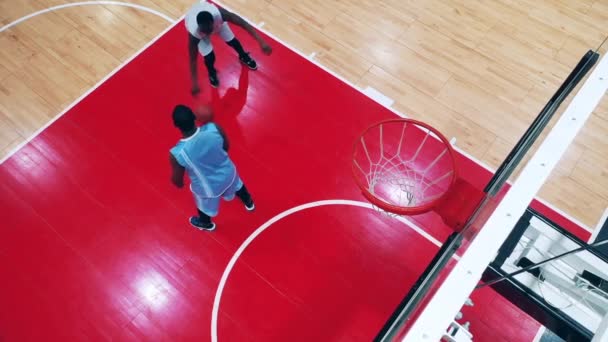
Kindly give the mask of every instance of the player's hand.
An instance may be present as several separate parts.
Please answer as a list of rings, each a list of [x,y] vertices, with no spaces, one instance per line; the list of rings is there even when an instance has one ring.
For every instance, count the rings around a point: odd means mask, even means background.
[[[198,83],[194,83],[192,86],[191,91],[192,95],[196,95],[200,92],[200,88],[198,84]]]
[[[264,42],[260,44],[260,45],[262,52],[266,55],[271,55],[272,53],[272,47],[266,43]]]

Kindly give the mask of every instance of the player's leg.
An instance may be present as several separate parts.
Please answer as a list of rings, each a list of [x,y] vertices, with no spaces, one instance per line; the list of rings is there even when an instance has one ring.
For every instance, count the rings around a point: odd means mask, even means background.
[[[226,191],[222,196],[225,200],[229,201],[233,199],[236,195],[243,203],[248,211],[252,211],[255,209],[255,205],[251,196],[249,192],[240,178],[237,174],[232,184]]]
[[[248,211],[252,211],[255,209],[255,205],[251,196],[251,195],[246,187],[238,175],[237,174],[237,178],[234,183],[234,190],[236,190],[236,195],[243,203]]]
[[[219,79],[217,76],[217,71],[215,68],[215,61],[216,59],[212,44],[211,45],[210,39],[206,37],[200,40],[198,46],[199,51],[204,58],[204,62],[208,71],[209,79],[211,85],[216,89],[219,85]]]
[[[252,211],[255,209],[255,205],[251,196],[251,195],[248,190],[244,184],[243,183],[239,190],[237,190],[236,195],[243,202],[245,206],[248,211]]]
[[[213,223],[211,217],[203,212],[199,209],[198,210],[198,217],[196,216],[191,217],[190,220],[191,225],[192,225],[197,228],[210,231],[215,229],[215,223]]]
[[[198,211],[198,216],[194,216],[190,217],[189,221],[191,225],[198,229],[202,230],[213,231],[216,227],[215,223],[212,221],[212,217],[217,216],[219,210],[219,206],[220,198],[206,198],[199,196],[195,193],[193,193]]]
[[[250,57],[249,53],[244,50],[240,42],[236,37],[228,25],[225,21],[218,33],[223,40],[237,52],[240,61],[246,65],[252,70],[257,70],[257,63]]]

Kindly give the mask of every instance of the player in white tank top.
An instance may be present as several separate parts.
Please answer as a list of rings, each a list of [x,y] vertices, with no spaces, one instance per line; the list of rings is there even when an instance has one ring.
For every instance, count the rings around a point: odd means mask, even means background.
[[[198,83],[197,66],[197,56],[199,52],[202,55],[209,74],[210,84],[215,88],[219,86],[219,79],[214,65],[215,61],[215,54],[209,37],[213,34],[217,34],[230,46],[238,53],[240,61],[253,70],[257,69],[257,63],[250,57],[248,52],[245,52],[241,44],[230,29],[227,23],[232,23],[245,29],[251,36],[255,38],[264,54],[269,55],[272,53],[272,49],[253,27],[242,18],[205,0],[200,0],[190,8],[185,17],[185,25],[189,34],[189,46],[190,68],[192,83],[192,93],[196,95],[200,90]]]

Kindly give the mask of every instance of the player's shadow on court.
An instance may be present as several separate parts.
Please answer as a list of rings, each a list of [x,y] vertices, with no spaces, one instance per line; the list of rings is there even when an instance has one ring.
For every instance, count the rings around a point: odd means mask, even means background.
[[[220,121],[229,120],[235,120],[241,112],[246,104],[249,84],[249,69],[241,64],[240,74],[237,87],[232,87],[227,90],[224,95],[220,97],[219,90],[216,88],[211,90],[211,106],[215,109],[217,117]],[[240,126],[238,122],[234,122],[234,125],[230,125],[231,130],[230,135],[236,134],[241,136]],[[236,128],[237,132],[232,131]]]

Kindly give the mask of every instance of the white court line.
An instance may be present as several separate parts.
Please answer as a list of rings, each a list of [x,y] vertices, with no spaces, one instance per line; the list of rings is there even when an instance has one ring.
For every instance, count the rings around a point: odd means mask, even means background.
[[[358,91],[369,98],[369,97],[363,90],[344,78],[315,60],[307,56],[296,48],[267,31],[253,24],[253,26],[273,39],[309,61],[318,67],[327,72],[349,86]],[[589,232],[594,232],[591,228],[572,217],[541,198],[536,196],[535,199],[539,201],[552,210]],[[496,170],[492,168],[470,154],[456,146],[454,147],[457,151],[493,174]],[[407,119],[407,116],[393,108],[381,105],[392,112],[396,115]],[[224,4],[220,1],[214,0],[214,2],[230,11],[234,12],[234,10]],[[508,184],[513,184],[509,180]],[[241,15],[243,18],[248,19],[247,18]]]
[[[594,231],[593,229],[576,219],[570,216],[566,213],[560,209],[555,207],[550,203],[543,199],[539,197],[534,198],[541,203],[562,216],[576,225],[582,228],[590,233],[593,233]],[[510,181],[509,184],[513,184]]]
[[[47,128],[61,117],[68,111],[77,105],[81,101],[129,63],[142,53],[182,20],[184,16],[175,21],[161,14],[160,16],[166,19],[172,23],[169,27],[164,30],[137,52],[128,59],[126,60],[86,92],[79,97],[62,111],[40,128],[24,141],[14,148],[5,156],[0,161],[0,165],[7,160]],[[23,21],[36,15],[46,13],[53,9],[82,5],[90,5],[104,3],[109,3],[116,4],[119,2],[107,1],[96,1],[94,2],[73,3],[66,5],[52,7],[48,9],[31,14],[5,26],[2,29]],[[139,8],[144,6],[127,4],[131,7]],[[150,13],[155,13],[156,11],[148,9]]]
[[[211,330],[211,338],[212,342],[218,342],[217,328],[219,309],[222,294],[229,275],[237,261],[245,250],[258,236],[272,225],[282,219],[290,215],[300,211],[312,208],[331,205],[346,205],[360,207],[375,210],[371,204],[372,203],[349,200],[324,200],[304,204],[285,211],[275,216],[256,229],[239,247],[230,260],[223,273],[215,295],[212,311]],[[407,225],[415,231],[435,245],[439,247],[441,243],[422,229],[403,217],[397,216],[395,219]]]
[[[573,141],[608,90],[608,56],[603,56],[566,109],[532,157],[525,165],[523,171],[506,194],[503,200],[489,218],[454,268],[447,276],[415,321],[402,341],[407,342],[435,341],[439,340],[447,327],[468,297],[474,290],[487,266],[495,257],[496,251],[505,240],[513,227],[525,211],[529,202],[533,199],[558,163],[569,145]]]
[[[19,145],[0,161],[0,165],[13,155],[77,104],[125,66],[142,53],[176,25],[183,19],[185,15],[175,21],[161,13],[143,6],[113,1],[91,1],[89,2],[80,2],[56,6],[30,14],[6,25],[0,29],[1,32],[22,22],[33,17],[56,10],[70,7],[86,5],[118,5],[140,9],[158,15],[173,24],[171,25],[149,42],[140,50],[116,68],[100,81],[63,110],[45,125],[39,129],[25,141]],[[317,206],[330,205],[349,205],[362,207],[374,210],[370,203],[342,200],[328,200],[324,201],[314,202],[291,209],[276,216],[253,233],[241,246],[227,267],[220,282],[214,303],[214,318],[211,322],[217,322],[217,316],[221,294],[228,276],[237,259],[248,245],[263,231],[268,228],[271,224],[289,215],[298,211]],[[437,246],[441,246],[441,242],[436,239],[412,222],[400,216],[394,218],[407,225],[430,242]],[[215,337],[214,341],[217,341],[217,325],[214,325]]]
[[[540,341],[546,330],[546,328],[545,326],[541,326],[537,332],[537,333],[534,338],[532,342],[540,342]]]
[[[25,141],[14,149],[0,161],[0,165],[13,155],[20,149],[67,112],[107,80],[158,40],[184,18],[184,15],[175,21],[169,17],[155,10],[139,5],[113,1],[90,1],[88,2],[80,2],[56,6],[36,12],[12,22],[0,28],[0,32],[6,31],[5,30],[35,16],[59,9],[77,6],[90,5],[115,5],[136,8],[156,15],[164,19],[173,24],[161,33],[130,58],[124,62],[94,86],[82,95],[45,125],[38,130]],[[369,97],[359,88],[336,73],[306,56],[290,45],[260,27],[265,24],[260,22],[258,29],[285,46],[317,66],[356,90]],[[583,224],[538,197],[537,199],[550,208],[588,231],[592,231],[590,228]],[[491,168],[466,152],[456,147],[459,152],[486,169],[491,172],[496,172]],[[418,231],[415,227],[415,230],[437,246],[441,245],[438,241],[422,230]],[[384,107],[400,117],[406,117],[405,115],[390,107],[384,106]],[[362,207],[371,206],[367,203],[360,202]],[[408,221],[401,217],[396,217],[401,221]],[[216,1],[220,5],[228,9],[228,7]],[[217,312],[215,312],[215,321],[217,321]],[[225,283],[224,276],[221,280]],[[231,269],[233,264],[229,264]],[[217,301],[219,306],[219,298]]]
[[[394,104],[394,100],[372,87],[368,85],[363,91],[367,96],[383,106],[383,107],[388,108],[389,108]]]
[[[237,259],[244,250],[253,240],[258,235],[273,223],[295,212],[316,206],[335,204],[350,205],[373,209],[370,203],[342,200],[330,200],[324,201],[316,202],[294,208],[278,215],[254,232],[255,235],[249,237],[237,252],[226,269],[225,273],[220,282],[214,303],[214,315],[212,320],[215,324],[211,330],[216,332],[212,337],[213,341],[217,341],[217,312],[219,308],[220,297],[229,273]],[[130,62],[158,40],[184,18],[184,16],[175,21],[167,20],[173,23],[136,53],[124,62],[77,99],[65,109],[37,131],[25,141],[18,146],[0,161],[1,164],[13,155],[72,108]],[[106,4],[118,4],[117,2],[105,1],[99,1],[95,2],[75,3],[65,5],[57,6],[41,11],[32,14],[15,21],[3,27],[0,32],[32,17],[58,9],[81,5]],[[441,242],[413,223],[403,217],[394,217],[399,221],[406,224],[419,234],[432,243],[437,246],[441,246]],[[128,6],[138,8],[138,6]],[[148,12],[156,12],[152,10]]]
[[[4,162],[44,130],[98,87],[110,77],[121,69],[174,26],[174,24],[155,38],[141,50],[99,82],[92,88],[67,107],[66,109],[38,130],[31,136],[12,150],[0,160],[0,165]],[[6,25],[0,29],[1,32],[23,21],[35,16],[54,10],[68,7],[85,5],[106,4],[118,5],[136,8],[155,14],[170,22],[174,21],[167,16],[154,10],[143,6],[115,1],[90,1],[88,2],[80,2],[56,6],[40,11],[31,14]],[[262,28],[266,24],[262,21],[259,25],[251,24],[256,28],[283,45],[304,58],[364,95],[370,97],[364,91],[333,71],[314,60],[314,56],[306,56],[297,49]],[[591,228],[537,196],[536,199],[557,213],[589,232],[594,232]],[[487,170],[493,174],[495,170],[458,147],[454,146],[457,151]],[[391,107],[380,103],[384,107],[398,116],[406,118],[407,116]],[[214,1],[219,5],[231,11],[234,10],[218,1]],[[178,22],[185,17],[183,16],[175,22]]]
[[[364,95],[370,97],[364,91],[349,81],[313,59],[307,56],[294,47],[267,31],[258,26],[257,29],[263,32],[267,35],[315,65],[338,79]],[[579,226],[588,231],[593,232],[589,227],[554,206],[541,198],[534,195],[534,198],[555,212]],[[459,152],[480,166],[493,173],[497,170],[490,167],[465,151],[456,146],[454,148]],[[381,105],[392,112],[396,115],[405,118],[407,116],[393,108]],[[212,318],[212,341],[217,342],[217,336],[213,339],[214,324],[213,319],[217,320],[217,316],[213,317]],[[217,0],[215,2],[219,5],[231,11],[235,11],[229,7]],[[512,182],[508,181],[508,184],[512,185]],[[214,310],[216,309],[214,301]],[[219,283],[222,287],[223,283]],[[217,315],[217,311],[213,313]],[[234,265],[228,265],[231,267]]]
[[[606,208],[603,214],[598,222],[594,231],[589,240],[589,243],[594,243],[603,225],[608,219],[608,208]]]
[[[571,216],[562,210],[556,207],[552,204],[540,197],[536,196],[535,199],[536,200],[563,217],[578,226],[590,233],[595,232],[590,227]],[[471,155],[470,155],[465,151],[461,149],[456,145],[453,145],[454,149],[468,158],[491,173],[495,173],[496,170],[485,164],[485,163]],[[507,180],[507,184],[512,186],[513,182],[511,180]]]
[[[78,2],[59,5],[47,8],[30,14],[20,18],[0,28],[0,33],[24,21],[39,15],[54,11],[61,9],[78,6],[93,5],[113,5],[120,6],[129,7],[141,10],[146,12],[151,13],[160,17],[171,23],[175,22],[173,19],[162,13],[153,9],[140,5],[116,1],[86,1],[82,2]]]

